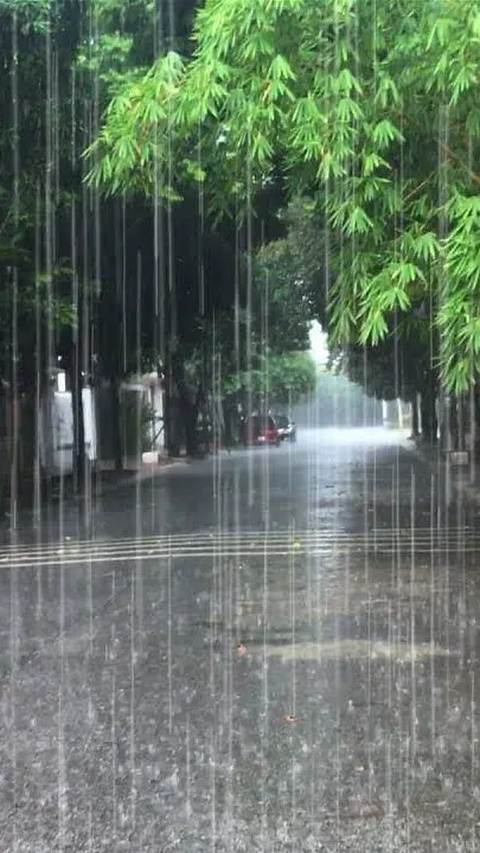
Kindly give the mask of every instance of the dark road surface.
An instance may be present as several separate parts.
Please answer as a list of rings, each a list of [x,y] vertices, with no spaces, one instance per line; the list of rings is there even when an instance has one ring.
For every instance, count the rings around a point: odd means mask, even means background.
[[[1,551],[0,851],[28,853],[137,853],[230,853],[442,851],[480,851],[479,697],[480,539],[472,507],[461,505],[440,476],[391,432],[301,431],[297,445],[240,452],[163,471],[153,478],[93,500],[90,507],[67,505],[46,511],[36,531],[26,515],[16,541],[8,540]]]

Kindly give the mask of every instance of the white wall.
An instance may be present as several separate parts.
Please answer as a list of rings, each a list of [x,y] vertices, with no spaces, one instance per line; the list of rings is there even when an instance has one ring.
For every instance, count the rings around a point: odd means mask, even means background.
[[[44,398],[41,405],[41,422],[42,426],[41,447],[41,465],[47,473],[53,476],[72,473],[73,467],[73,447],[74,441],[71,393],[66,391],[57,391]],[[82,390],[85,436],[86,454],[91,462],[97,459],[97,443],[94,395],[90,387]]]

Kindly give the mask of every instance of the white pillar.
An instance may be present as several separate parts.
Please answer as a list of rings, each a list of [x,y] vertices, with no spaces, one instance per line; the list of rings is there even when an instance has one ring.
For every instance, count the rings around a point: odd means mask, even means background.
[[[397,398],[397,405],[398,421],[398,425],[400,429],[403,429],[403,409],[402,402],[400,398]]]
[[[383,426],[386,427],[388,422],[388,403],[386,400],[382,400],[382,416]]]

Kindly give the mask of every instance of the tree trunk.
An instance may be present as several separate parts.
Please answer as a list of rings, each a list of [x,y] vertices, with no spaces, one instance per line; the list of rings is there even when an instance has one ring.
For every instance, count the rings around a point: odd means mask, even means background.
[[[458,440],[457,449],[462,452],[466,450],[466,438],[469,425],[468,398],[466,394],[457,395],[457,411],[458,433]]]
[[[85,484],[85,465],[86,461],[85,446],[85,435],[82,388],[83,390],[83,380],[82,373],[74,352],[73,362],[74,368],[70,374],[71,395],[73,422],[73,448],[72,459],[74,492],[79,493]]]
[[[165,435],[165,444],[168,456],[172,458],[180,456],[179,428],[178,417],[178,409],[177,400],[173,393],[173,384],[172,377],[168,377],[166,381],[164,421]]]
[[[229,449],[235,445],[235,429],[234,425],[235,413],[235,407],[231,400],[224,400],[224,415],[225,423],[224,438],[225,446]]]
[[[423,439],[428,443],[434,445],[437,443],[437,438],[438,426],[435,403],[436,403],[435,384],[432,378],[429,377],[429,381],[426,382],[421,394],[421,411],[422,431]]]
[[[416,439],[420,433],[419,421],[418,402],[417,395],[416,392],[411,400],[412,414],[412,429],[411,436]]]
[[[451,394],[449,398],[449,436],[450,440],[449,445],[449,450],[455,451],[458,450],[458,425],[457,402],[457,398],[455,394]]]
[[[197,430],[198,408],[196,404],[192,404],[189,398],[188,394],[182,394],[180,400],[180,410],[185,433],[185,438],[186,452],[187,456],[196,456],[199,452],[199,446]]]
[[[173,365],[173,355],[171,349],[167,347],[165,369],[164,425],[165,435],[165,445],[167,454],[171,459],[180,456],[180,449],[178,415],[178,408]]]
[[[197,456],[199,452],[199,445],[197,425],[198,417],[198,411],[201,399],[202,390],[199,387],[195,402],[192,401],[188,386],[185,378],[184,365],[181,351],[177,351],[172,354],[171,361],[171,383],[175,384],[178,394],[178,413],[181,420],[185,436],[186,454],[189,456]]]
[[[112,437],[113,441],[113,451],[114,457],[115,469],[118,473],[123,470],[122,435],[121,434],[121,416],[120,393],[120,382],[117,376],[110,381],[111,395],[111,400],[112,422],[113,433]]]
[[[473,391],[473,397],[474,415],[476,427],[480,427],[480,390],[479,386],[475,385]]]
[[[474,465],[479,455],[480,415],[480,395],[478,386],[474,385],[470,393],[470,421],[471,425],[470,430],[470,449],[473,455]]]

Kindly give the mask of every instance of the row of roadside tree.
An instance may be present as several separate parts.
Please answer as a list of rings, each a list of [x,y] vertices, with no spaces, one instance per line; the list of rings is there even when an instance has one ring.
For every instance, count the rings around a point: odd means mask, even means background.
[[[0,377],[10,419],[8,451],[15,491],[20,469],[19,407],[28,399],[35,419],[60,358],[72,392],[75,468],[80,481],[85,468],[82,388],[104,382],[110,389],[112,425],[120,423],[120,386],[127,376],[156,371],[165,378],[167,448],[176,454],[181,430],[188,452],[196,452],[199,416],[207,399],[222,397],[232,409],[239,401],[290,404],[313,388],[314,372],[306,354],[309,323],[315,317],[329,333],[333,364],[377,398],[420,401],[422,432],[429,441],[437,440],[439,415],[460,447],[468,420],[472,434],[479,415],[478,374],[480,354],[480,199],[478,194],[480,14],[472,2],[369,2],[298,0],[162,0],[154,5],[147,0],[4,0],[0,5],[0,52],[6,85],[0,91]],[[120,431],[113,441],[115,464],[123,464]],[[39,428],[33,430],[37,462]]]
[[[154,8],[148,0],[59,0],[4,0],[0,5],[0,54],[5,85],[0,90],[0,436],[3,465],[2,493],[39,492],[46,407],[54,392],[59,368],[66,373],[73,413],[73,468],[79,485],[86,474],[84,389],[102,389],[102,411],[108,396],[108,442],[115,466],[120,470],[127,454],[122,388],[128,378],[157,374],[163,385],[165,442],[168,453],[197,452],[201,436],[197,424],[213,418],[213,400],[222,399],[227,431],[239,406],[292,405],[315,387],[315,368],[307,353],[311,310],[298,283],[271,281],[271,255],[253,249],[282,234],[272,193],[265,192],[263,213],[253,229],[245,222],[216,222],[192,166],[179,191],[167,190],[161,181],[107,193],[93,185],[87,174],[100,160],[84,154],[94,144],[113,103],[127,85],[140,84],[156,60],[174,48],[186,58],[190,55],[195,1],[161,2]]]

